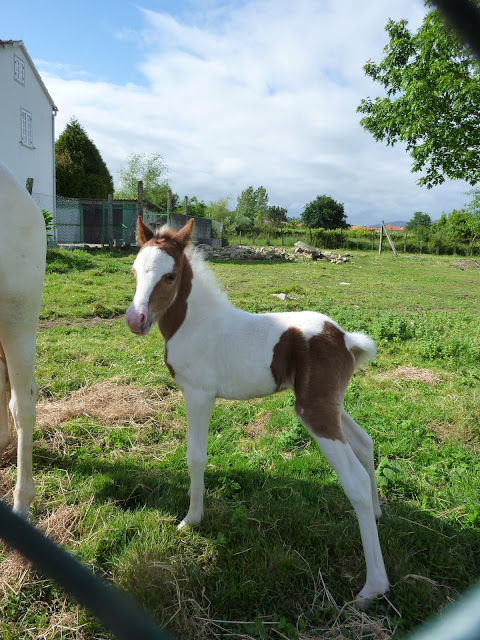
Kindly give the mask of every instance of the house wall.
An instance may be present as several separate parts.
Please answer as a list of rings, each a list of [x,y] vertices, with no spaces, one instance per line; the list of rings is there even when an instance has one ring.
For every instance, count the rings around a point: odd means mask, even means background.
[[[34,178],[33,193],[40,207],[53,212],[55,191],[54,176],[54,126],[52,105],[39,82],[29,61],[21,46],[4,45],[0,47],[0,83],[1,89],[0,112],[0,158],[10,169],[23,185],[28,177]],[[21,143],[21,108],[32,114],[32,146],[28,147]],[[25,81],[23,85],[16,81],[14,75],[14,63],[15,55],[25,63]]]

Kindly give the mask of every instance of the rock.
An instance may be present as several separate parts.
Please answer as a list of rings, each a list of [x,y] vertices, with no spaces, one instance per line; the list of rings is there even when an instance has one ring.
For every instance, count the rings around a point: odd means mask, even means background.
[[[312,259],[316,260],[314,259],[322,258],[322,253],[316,248],[312,246],[306,244],[300,241],[297,241],[294,245],[296,249],[300,252],[307,253],[311,254]]]
[[[282,300],[291,300],[295,299],[289,296],[285,293],[279,293],[277,294],[271,294],[271,296],[276,297]]]

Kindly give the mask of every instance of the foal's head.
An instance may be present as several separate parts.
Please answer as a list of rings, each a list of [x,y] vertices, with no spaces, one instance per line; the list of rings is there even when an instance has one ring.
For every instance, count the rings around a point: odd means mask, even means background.
[[[178,321],[182,315],[191,286],[191,268],[183,252],[190,241],[192,233],[193,219],[190,219],[180,231],[176,233],[169,229],[164,229],[156,233],[146,226],[139,216],[137,223],[137,243],[141,247],[132,268],[136,281],[136,288],[133,300],[126,314],[126,321],[133,334],[146,335],[154,322],[159,322],[160,328],[166,339],[170,338],[178,327]]]

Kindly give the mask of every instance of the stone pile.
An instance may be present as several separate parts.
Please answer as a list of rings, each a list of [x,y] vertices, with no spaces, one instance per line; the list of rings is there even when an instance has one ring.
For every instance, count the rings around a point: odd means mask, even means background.
[[[334,264],[340,264],[348,261],[352,254],[338,254],[327,251],[322,251],[299,242],[295,246],[293,251],[285,248],[271,247],[254,247],[234,245],[223,247],[214,247],[200,243],[197,247],[204,252],[206,259],[223,260],[242,260],[246,261],[265,260],[282,260],[286,261],[295,260],[314,260],[325,259]]]

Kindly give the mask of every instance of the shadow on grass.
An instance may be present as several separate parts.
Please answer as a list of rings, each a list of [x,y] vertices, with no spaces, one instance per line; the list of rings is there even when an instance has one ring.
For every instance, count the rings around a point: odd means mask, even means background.
[[[201,525],[191,530],[175,531],[175,525],[185,514],[188,507],[188,471],[163,462],[157,469],[126,461],[85,460],[74,456],[65,457],[37,445],[34,457],[35,469],[59,467],[74,477],[92,478],[90,488],[94,495],[94,506],[111,505],[121,514],[139,514],[134,523],[127,524],[128,532],[118,530],[116,543],[110,542],[95,559],[96,564],[110,566],[112,554],[127,555],[120,571],[120,582],[164,622],[178,598],[199,605],[186,616],[196,616],[207,607],[213,619],[253,620],[257,617],[282,616],[295,621],[302,616],[311,625],[317,625],[330,615],[326,588],[339,605],[351,600],[363,585],[365,573],[363,553],[355,515],[339,485],[316,477],[300,479],[279,473],[231,468],[206,472],[205,516]],[[397,626],[396,638],[413,629],[476,581],[480,573],[480,530],[442,521],[399,500],[387,505],[379,525],[379,532],[391,588],[388,598],[372,605],[370,613],[390,616]],[[185,623],[172,629],[190,638]]]

